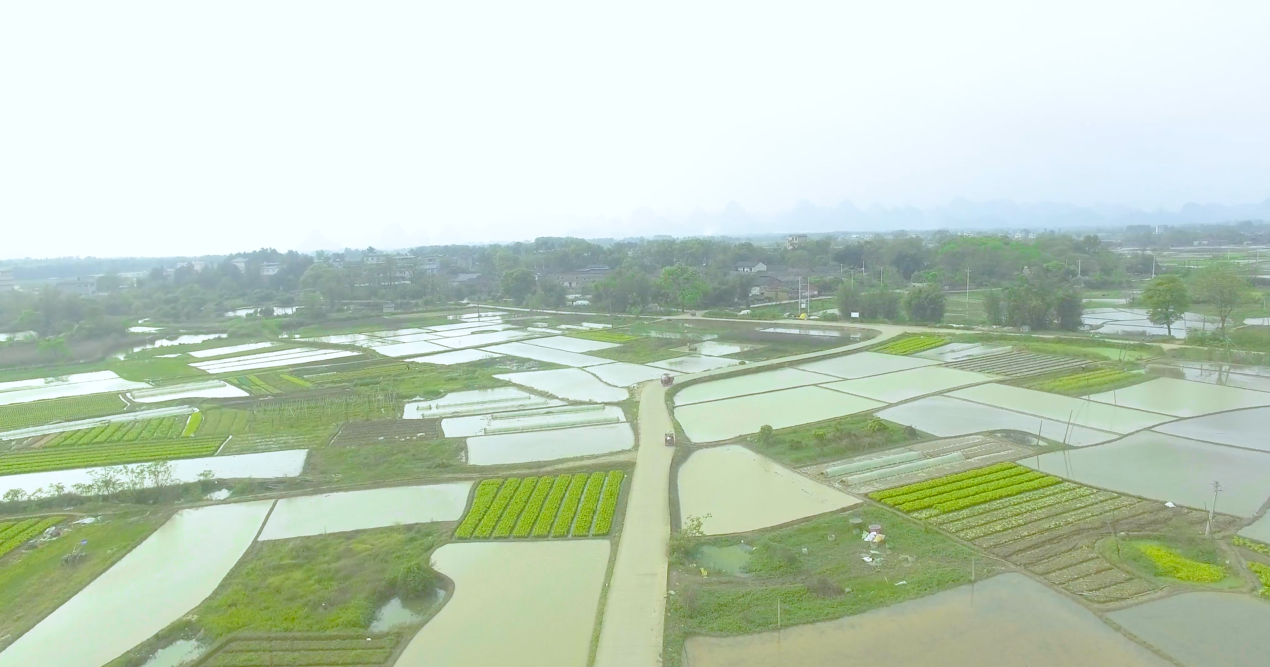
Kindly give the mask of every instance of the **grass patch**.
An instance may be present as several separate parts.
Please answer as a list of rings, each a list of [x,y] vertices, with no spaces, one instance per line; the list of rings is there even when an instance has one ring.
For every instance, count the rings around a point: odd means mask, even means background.
[[[920,432],[870,415],[853,415],[822,423],[798,426],[750,436],[745,439],[759,453],[791,466],[802,466],[833,460],[914,441],[922,437]]]
[[[460,471],[465,467],[460,458],[465,448],[461,439],[443,439],[432,441],[378,444],[344,447],[327,447],[310,451],[304,474],[329,482],[334,481],[351,484],[412,479],[421,479]]]
[[[911,521],[873,507],[851,513],[863,519],[865,524],[880,523],[887,537],[885,545],[876,547],[852,531],[845,514],[830,515],[787,528],[761,531],[743,539],[754,548],[743,579],[710,572],[703,578],[695,556],[702,547],[725,548],[739,544],[737,536],[689,539],[688,555],[672,563],[672,589],[675,594],[668,596],[664,664],[681,665],[684,639],[693,634],[738,635],[774,630],[777,626],[777,604],[779,600],[782,627],[840,618],[931,594],[971,581],[971,560],[975,553]],[[991,562],[978,558],[976,568],[980,579],[997,572]],[[866,563],[861,556],[870,556],[875,562]]]
[[[638,340],[640,337],[609,329],[599,330],[573,331],[566,335],[572,337],[585,339],[595,341],[620,344]]]
[[[171,441],[128,443],[82,447],[62,447],[0,456],[0,475],[16,474],[78,468],[94,466],[105,466],[197,457],[213,455],[223,442],[217,438],[186,438]]]
[[[682,347],[687,341],[677,339],[646,337],[638,337],[618,347],[595,351],[587,354],[616,361],[632,363],[645,363],[683,356],[685,353],[671,349],[677,347]]]
[[[40,619],[60,606],[158,528],[168,518],[166,513],[137,516],[107,515],[99,523],[88,525],[72,525],[58,538],[45,543],[39,549],[11,554],[0,566],[0,647],[5,646],[35,625]],[[62,558],[78,547],[81,540],[87,540],[81,560],[63,565]]]
[[[1227,569],[1224,563],[1226,558],[1216,539],[1185,535],[1156,535],[1143,538],[1112,540],[1104,540],[1098,544],[1098,552],[1113,562],[1121,564],[1147,577],[1156,579],[1166,584],[1180,582],[1220,588],[1234,588],[1245,584],[1242,579]]]
[[[912,336],[901,336],[871,350],[875,352],[897,355],[909,355],[942,346],[948,343],[951,339],[942,336],[922,335],[914,335]]]

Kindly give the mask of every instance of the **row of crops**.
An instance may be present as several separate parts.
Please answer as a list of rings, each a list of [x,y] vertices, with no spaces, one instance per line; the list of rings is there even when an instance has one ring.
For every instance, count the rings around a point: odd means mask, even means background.
[[[1016,496],[1060,484],[1062,480],[1009,462],[878,492],[871,494],[872,498],[903,511],[925,519]]]
[[[1112,368],[1104,368],[1028,383],[1025,387],[1038,390],[1068,395],[1081,395],[1096,392],[1111,386],[1121,386],[1128,382],[1145,377],[1141,374],[1123,371]]]
[[[10,522],[0,522],[0,558],[2,558],[28,541],[42,534],[49,528],[61,523],[65,517],[57,516],[56,517],[36,518]]]
[[[607,472],[583,473],[536,477],[488,479],[478,483],[472,504],[454,534],[458,539],[549,538],[600,536],[609,535],[617,508],[624,472],[615,470]]]
[[[127,405],[115,394],[98,394],[86,396],[39,401],[14,405],[0,406],[0,431],[12,430],[60,422],[104,416],[123,412]]]
[[[395,362],[377,363],[365,367],[335,372],[329,372],[311,376],[307,378],[311,382],[322,385],[333,385],[354,383],[359,380],[381,379],[414,372],[406,362]]]
[[[313,387],[311,382],[286,373],[272,373],[264,375],[253,374],[228,378],[229,382],[254,395],[276,395],[294,392]]]
[[[183,436],[189,419],[186,415],[138,421],[114,422],[87,429],[62,433],[53,438],[45,447],[53,447],[91,445],[118,442],[134,442],[148,440],[175,439]]]
[[[0,475],[5,475],[91,467],[210,456],[215,453],[224,440],[217,438],[186,438],[169,441],[111,444],[89,447],[67,447],[46,449],[10,454],[0,457]]]
[[[918,336],[903,337],[877,347],[872,351],[896,355],[908,355],[939,347],[948,343],[949,339],[941,336],[917,335]]]

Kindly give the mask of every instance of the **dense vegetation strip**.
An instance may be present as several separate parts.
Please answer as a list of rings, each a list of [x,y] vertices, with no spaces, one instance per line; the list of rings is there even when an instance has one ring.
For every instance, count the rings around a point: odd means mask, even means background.
[[[128,442],[175,439],[183,436],[188,420],[187,416],[175,416],[135,421],[112,422],[91,428],[61,433],[45,444],[45,447],[75,446],[101,444],[116,442]]]
[[[569,535],[588,477],[584,472],[573,475],[562,504],[560,513],[552,528],[551,537],[563,537]]]
[[[635,340],[640,337],[612,330],[587,330],[571,332],[569,336],[573,337],[618,344],[629,342]]]
[[[903,337],[875,348],[873,351],[896,355],[908,355],[939,347],[948,343],[950,339],[940,336],[919,335],[908,337]]]
[[[1253,561],[1248,563],[1248,567],[1257,577],[1262,586],[1257,593],[1263,597],[1270,597],[1270,567],[1258,562]]]
[[[599,511],[593,531],[594,535],[601,536],[608,535],[611,530],[612,523],[616,510],[624,475],[623,471],[612,471],[608,473],[606,482],[600,502]]]
[[[186,424],[181,433],[181,437],[191,437],[195,435],[199,428],[202,422],[203,416],[203,412],[196,412],[189,416]]]
[[[1011,463],[1004,463],[871,494],[874,499],[925,519],[1029,493],[1061,484],[1063,480]]]
[[[562,475],[555,478],[552,487],[531,531],[531,536],[537,538],[548,537],[563,500],[571,479],[570,475]]]
[[[99,466],[104,466],[207,456],[214,455],[223,440],[215,438],[187,438],[173,441],[130,443],[85,447],[62,447],[0,456],[0,475],[6,475]]]
[[[602,489],[605,483],[605,474],[601,472],[596,472],[591,474],[583,494],[573,529],[570,534],[576,537],[590,535],[591,528],[600,500]]]
[[[1142,374],[1118,370],[1113,368],[1105,368],[1027,383],[1025,387],[1038,390],[1068,395],[1076,395],[1096,392],[1106,387],[1121,386],[1146,377]]]
[[[42,519],[30,519],[13,525],[8,529],[0,532],[0,558],[1,558],[28,541],[40,535],[46,530],[62,522],[65,517],[58,516]]]
[[[457,538],[464,539],[471,537],[477,526],[492,504],[502,483],[500,479],[488,479],[479,483],[476,490],[471,508],[454,533]]]
[[[1149,544],[1137,545],[1137,549],[1156,566],[1159,574],[1184,581],[1207,583],[1218,582],[1225,578],[1226,572],[1222,567],[1189,559],[1161,545]]]
[[[936,488],[951,483],[994,474],[1003,470],[1018,469],[1023,468],[1012,463],[1007,462],[981,468],[895,488],[887,490],[875,492],[870,495],[873,499],[884,502],[889,499],[919,491]]]
[[[503,515],[498,522],[492,534],[496,538],[505,538],[510,536],[519,516],[524,509],[536,487],[538,479],[532,476],[521,479],[520,483],[516,492]]]
[[[551,476],[539,477],[524,511],[518,519],[512,532],[512,536],[516,538],[527,538],[532,530],[556,478]]]
[[[5,406],[0,406],[0,431],[9,430],[109,415],[123,412],[126,406],[116,394],[101,394],[88,396],[48,400]]]
[[[480,538],[487,538],[491,536],[493,531],[507,506],[511,503],[521,482],[520,478],[510,478],[503,483],[491,506],[476,528],[474,536]]]

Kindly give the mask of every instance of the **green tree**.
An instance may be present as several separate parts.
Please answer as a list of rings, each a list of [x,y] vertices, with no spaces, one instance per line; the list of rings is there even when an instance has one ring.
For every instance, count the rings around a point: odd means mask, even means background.
[[[945,295],[943,289],[938,285],[928,283],[911,287],[905,294],[903,298],[903,306],[908,315],[910,320],[918,322],[938,322],[942,319],[945,312]]]
[[[1166,274],[1151,280],[1144,291],[1141,298],[1148,310],[1148,318],[1153,324],[1166,326],[1167,333],[1171,337],[1171,324],[1182,318],[1185,311],[1190,306],[1190,296],[1186,286],[1179,276],[1172,274]]]
[[[694,268],[680,264],[663,268],[658,279],[658,286],[665,291],[669,299],[682,310],[695,306],[700,302],[708,288],[708,284],[703,280],[699,272]]]
[[[524,268],[516,268],[503,272],[500,282],[500,288],[504,296],[511,299],[518,304],[524,304],[529,295],[534,292],[537,286],[537,279],[533,272]]]
[[[986,318],[989,324],[998,326],[1004,324],[1004,312],[1001,293],[1000,290],[992,289],[985,292],[983,298],[983,306]]]
[[[1226,334],[1226,323],[1234,309],[1248,299],[1249,283],[1230,267],[1225,265],[1212,265],[1200,271],[1194,280],[1193,286],[1196,299],[1212,306],[1219,317],[1222,336]]]
[[[849,284],[845,283],[839,287],[835,293],[835,303],[840,315],[843,320],[850,320],[852,312],[859,312],[859,305],[860,301],[859,294],[855,292]]]

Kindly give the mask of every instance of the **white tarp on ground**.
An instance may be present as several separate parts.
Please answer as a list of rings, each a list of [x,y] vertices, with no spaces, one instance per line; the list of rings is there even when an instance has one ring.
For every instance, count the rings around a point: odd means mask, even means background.
[[[168,407],[116,414],[103,417],[72,421],[0,432],[0,440],[13,440],[43,435],[73,431],[91,428],[115,422],[129,422],[168,417],[190,415],[199,410],[192,406],[173,406]],[[123,405],[121,401],[121,410]]]
[[[248,392],[219,380],[208,381],[156,387],[149,389],[137,390],[129,393],[128,397],[136,403],[154,403],[189,398],[236,398],[250,396]]]
[[[100,371],[90,373],[74,374],[64,377],[40,378],[0,383],[0,405],[10,405],[57,398],[71,397],[148,388],[149,384],[124,380],[112,371]]]

